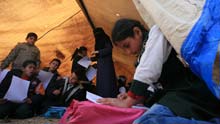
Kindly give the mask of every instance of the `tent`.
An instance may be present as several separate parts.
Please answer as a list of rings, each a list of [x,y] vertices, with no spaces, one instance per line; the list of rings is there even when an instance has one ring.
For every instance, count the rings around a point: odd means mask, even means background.
[[[162,0],[122,0],[118,1],[110,0],[105,0],[105,2],[101,2],[98,0],[77,0],[80,6],[83,10],[92,28],[101,26],[110,34],[111,29],[115,21],[120,18],[130,18],[138,20],[148,28],[155,24],[159,26],[161,30],[170,43],[180,56],[182,62],[189,66],[192,71],[198,76],[205,81],[206,85],[207,85],[214,95],[220,99],[220,72],[219,58],[220,56],[220,17],[218,13],[220,12],[220,4],[219,0],[177,0],[179,1],[173,0],[166,1]]]
[[[61,53],[66,57],[62,59],[62,64],[59,71],[62,75],[69,75],[71,68],[71,56],[75,49],[83,45],[88,48],[88,55],[94,50],[94,39],[92,29],[84,15],[83,11],[81,9],[78,5],[76,1],[62,0],[41,0],[37,1],[33,0],[22,0],[18,1],[14,0],[7,1],[3,0],[5,1],[0,1],[0,13],[1,17],[0,22],[0,44],[0,61],[3,60],[10,51],[17,43],[26,41],[24,40],[28,32],[36,32],[40,38],[36,43],[39,48],[41,52],[41,60],[42,62],[41,67],[47,66],[50,61],[57,56],[57,54]],[[131,79],[134,71],[133,62],[134,58],[130,61],[126,61],[128,60],[123,53],[116,53],[117,49],[114,54],[114,60],[118,76],[123,73]]]
[[[193,65],[194,59],[187,53],[181,53],[182,42],[191,38],[187,35],[194,29],[194,25],[200,20],[200,17],[204,15],[209,17],[210,13],[219,13],[218,0],[213,0],[206,2],[203,0],[182,0],[178,1],[172,0],[168,1],[158,0],[122,0],[118,1],[114,0],[105,0],[105,2],[98,0],[76,0],[72,1],[58,0],[44,0],[36,1],[32,0],[20,1],[11,0],[9,1],[0,1],[1,10],[0,13],[1,17],[0,22],[0,39],[2,44],[0,47],[0,60],[2,60],[17,43],[23,41],[27,33],[31,31],[35,32],[41,37],[36,45],[40,48],[41,52],[42,67],[47,65],[53,57],[57,57],[57,53],[61,53],[66,57],[62,60],[62,64],[60,68],[60,72],[65,75],[69,74],[71,65],[70,57],[74,50],[79,46],[84,45],[89,48],[89,53],[93,52],[94,40],[92,29],[95,27],[103,27],[109,36],[114,22],[120,18],[130,18],[139,20],[144,24],[146,28],[150,28],[154,24],[158,24],[166,37],[180,54],[182,55],[196,73],[200,76],[212,73],[212,66],[216,69],[213,73],[215,73],[214,81],[219,82],[219,55],[215,56],[212,56],[211,64],[205,64],[209,66],[209,71],[205,71],[206,69],[200,70],[206,66],[202,66]],[[116,48],[115,47],[113,57],[117,74],[123,74],[132,79],[132,75],[134,72],[134,66],[135,56],[130,57],[126,56],[123,52]],[[206,19],[214,19],[219,20],[218,14]],[[216,37],[213,37],[215,41],[219,43],[218,34],[216,31]],[[203,9],[204,4],[209,12],[207,15]],[[185,47],[182,51],[190,51],[190,48]],[[209,9],[207,8],[213,6],[217,9]],[[214,52],[220,49],[215,46]],[[212,24],[202,26],[208,28]],[[210,74],[208,80],[212,80]],[[212,64],[214,61],[215,57],[215,65]],[[197,49],[191,49],[195,52]],[[203,65],[205,61],[201,61]]]

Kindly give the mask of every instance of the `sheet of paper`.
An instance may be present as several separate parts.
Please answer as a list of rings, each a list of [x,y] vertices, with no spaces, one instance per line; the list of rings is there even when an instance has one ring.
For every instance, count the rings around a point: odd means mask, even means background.
[[[96,75],[97,71],[98,70],[92,67],[89,67],[89,68],[86,73],[86,76],[89,81],[93,80],[93,79]]]
[[[0,74],[0,85],[2,81],[5,77],[9,71],[10,70],[5,69],[1,71]]]
[[[19,103],[23,103],[25,98],[27,98],[28,91],[30,83],[30,81],[24,80],[18,77],[14,76],[13,75],[11,84],[10,86],[4,97],[4,99],[6,99],[13,102]]]
[[[84,57],[77,62],[77,63],[86,68],[88,68],[91,63],[91,61],[87,56],[85,57]]]
[[[88,100],[97,104],[101,104],[95,101],[98,101],[96,100],[103,98],[103,97],[97,95],[89,92],[87,90],[86,95],[86,99],[88,99]],[[145,110],[150,109],[144,106],[134,105],[136,106],[132,106],[132,108],[141,109],[147,109]]]
[[[95,101],[99,100],[98,99],[102,98],[102,97],[95,94],[91,93],[87,91],[86,93],[86,97],[88,100],[98,104],[101,104]]]
[[[43,84],[44,89],[46,89],[54,74],[50,72],[45,72],[47,71],[40,70],[40,71],[37,77],[40,79]]]

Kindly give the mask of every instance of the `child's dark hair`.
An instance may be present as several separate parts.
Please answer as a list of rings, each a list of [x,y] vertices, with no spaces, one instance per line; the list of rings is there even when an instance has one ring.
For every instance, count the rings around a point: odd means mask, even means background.
[[[78,53],[82,53],[83,51],[87,51],[87,48],[84,46],[82,46],[78,48],[77,47],[73,54],[71,60],[73,60]]]
[[[127,38],[128,37],[133,37],[134,35],[133,28],[136,27],[140,28],[140,29],[142,32],[143,34],[146,30],[142,24],[141,26],[141,23],[139,21],[130,19],[121,19],[117,21],[114,26],[112,32],[112,40],[114,44],[117,42],[118,42]]]
[[[27,40],[29,37],[34,37],[37,41],[38,37],[37,34],[33,32],[29,32],[26,37]]]
[[[55,58],[49,63],[52,63],[54,61],[58,62],[58,68],[61,64],[61,61],[59,59]]]
[[[36,61],[31,60],[27,60],[23,63],[22,67],[23,65],[23,68],[27,67],[28,65],[33,64],[34,66],[38,66],[37,65]]]

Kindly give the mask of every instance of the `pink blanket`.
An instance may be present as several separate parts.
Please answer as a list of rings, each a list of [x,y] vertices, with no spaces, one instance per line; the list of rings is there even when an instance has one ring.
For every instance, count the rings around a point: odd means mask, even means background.
[[[93,103],[88,101],[80,102],[74,100],[71,104],[67,109],[65,113],[61,119],[59,123],[62,124],[132,124],[133,121],[144,113],[146,110],[141,109],[129,108],[121,108],[110,106],[98,104]]]

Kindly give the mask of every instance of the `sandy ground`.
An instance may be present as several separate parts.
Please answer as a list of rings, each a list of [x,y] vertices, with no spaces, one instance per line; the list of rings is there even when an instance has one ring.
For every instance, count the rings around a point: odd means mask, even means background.
[[[34,118],[26,119],[18,119],[20,120],[16,119],[2,120],[0,118],[0,124],[58,124],[59,120],[60,119],[47,119],[43,117],[32,117]]]

